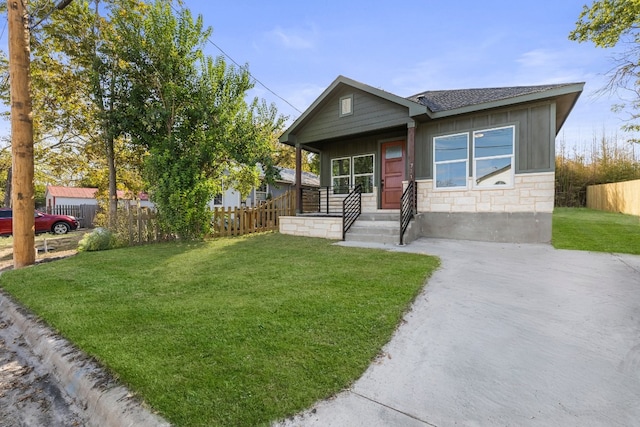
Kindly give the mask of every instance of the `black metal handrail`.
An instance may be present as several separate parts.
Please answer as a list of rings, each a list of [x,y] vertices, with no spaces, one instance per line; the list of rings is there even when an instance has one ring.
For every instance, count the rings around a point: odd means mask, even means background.
[[[415,181],[409,181],[407,187],[403,193],[401,199],[400,229],[400,245],[404,245],[404,235],[411,220],[417,211],[417,194],[415,188]]]
[[[344,241],[346,233],[354,222],[355,222],[360,215],[362,210],[361,201],[361,197],[362,187],[359,183],[348,195],[343,201],[343,229],[342,238]]]
[[[323,187],[303,187],[302,192],[302,213],[312,214],[315,213],[333,216],[342,216],[343,212],[343,200],[356,188],[348,186],[328,186]]]

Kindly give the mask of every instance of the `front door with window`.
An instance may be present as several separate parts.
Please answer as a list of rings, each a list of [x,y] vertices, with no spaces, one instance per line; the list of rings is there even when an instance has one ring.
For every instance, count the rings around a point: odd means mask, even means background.
[[[381,209],[399,209],[403,189],[401,184],[405,178],[405,156],[404,141],[384,142],[381,147]]]

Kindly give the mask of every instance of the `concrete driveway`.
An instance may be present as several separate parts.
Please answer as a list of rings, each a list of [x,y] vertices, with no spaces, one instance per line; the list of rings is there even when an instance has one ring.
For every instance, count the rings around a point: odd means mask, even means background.
[[[286,426],[572,426],[640,426],[640,256],[622,255],[556,250],[547,245],[526,245],[422,239],[404,247],[391,249],[432,254],[441,257],[443,267],[436,272],[378,361],[347,391],[282,424]]]

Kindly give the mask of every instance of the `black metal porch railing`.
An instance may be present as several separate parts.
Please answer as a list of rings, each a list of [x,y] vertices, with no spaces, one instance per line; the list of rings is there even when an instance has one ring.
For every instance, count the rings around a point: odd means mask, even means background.
[[[362,211],[361,196],[362,191],[362,187],[359,183],[348,195],[343,201],[343,229],[342,238],[344,241],[346,233],[354,222],[355,222],[360,215]]]
[[[311,214],[315,213],[324,215],[335,216],[342,216],[343,212],[343,201],[356,187],[321,187],[317,188],[307,187],[302,187],[302,213]]]
[[[411,220],[414,216],[417,210],[417,195],[415,185],[415,181],[409,181],[407,187],[401,197],[400,229],[400,245],[404,245],[404,235],[408,227]]]

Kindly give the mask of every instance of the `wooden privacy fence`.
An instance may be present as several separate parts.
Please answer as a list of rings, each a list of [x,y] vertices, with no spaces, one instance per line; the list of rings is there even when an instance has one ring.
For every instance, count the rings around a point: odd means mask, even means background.
[[[68,215],[76,217],[78,219],[81,228],[93,228],[94,226],[95,219],[98,209],[98,205],[58,205],[54,206],[46,206],[46,213],[58,215]]]
[[[237,236],[247,234],[274,230],[278,230],[279,226],[279,217],[295,215],[295,191],[289,191],[281,196],[264,202],[259,206],[252,208],[241,207],[227,208],[214,208],[212,234],[215,237],[226,236]]]
[[[630,181],[606,184],[587,186],[587,207],[594,209],[640,216],[640,179]]]

